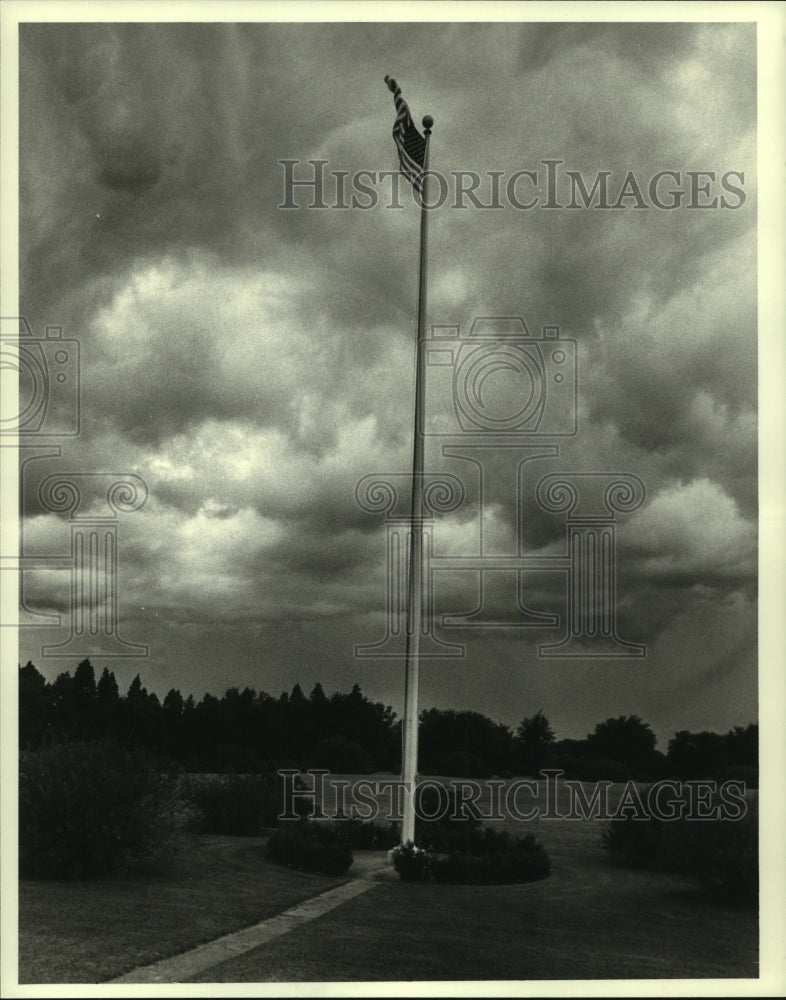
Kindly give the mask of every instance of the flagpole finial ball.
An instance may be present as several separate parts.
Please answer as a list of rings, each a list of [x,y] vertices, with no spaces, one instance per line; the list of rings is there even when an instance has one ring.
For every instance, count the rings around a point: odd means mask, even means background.
[[[434,123],[433,117],[427,114],[422,120],[423,127],[427,129],[431,129]]]

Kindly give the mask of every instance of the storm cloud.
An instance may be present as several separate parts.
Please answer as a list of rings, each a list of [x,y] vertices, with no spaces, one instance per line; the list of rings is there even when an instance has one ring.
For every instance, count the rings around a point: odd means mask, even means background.
[[[131,471],[145,480],[150,499],[120,522],[120,607],[124,636],[151,647],[148,660],[116,665],[120,682],[142,669],[148,689],[200,693],[245,684],[273,691],[321,681],[327,689],[353,683],[400,708],[401,664],[357,660],[353,646],[379,640],[385,628],[386,577],[384,520],[359,506],[355,486],[369,473],[405,475],[411,463],[418,212],[403,181],[400,209],[387,207],[388,178],[374,207],[308,209],[312,191],[295,188],[296,208],[285,209],[285,160],[295,160],[298,180],[314,176],[310,160],[326,160],[326,198],[334,204],[335,172],[396,171],[393,104],[382,77],[395,74],[416,118],[435,115],[430,164],[439,172],[475,171],[484,178],[477,195],[487,201],[493,171],[506,180],[518,171],[537,172],[541,203],[531,209],[456,207],[453,194],[430,214],[428,321],[469,331],[476,316],[523,316],[536,339],[549,324],[577,345],[579,434],[545,442],[560,449],[523,465],[521,500],[508,452],[485,455],[482,484],[472,462],[442,454],[440,438],[428,439],[428,469],[460,477],[465,496],[433,529],[440,554],[476,554],[481,514],[486,543],[546,556],[564,552],[566,523],[534,500],[535,481],[555,471],[632,473],[646,483],[646,503],[618,520],[618,620],[625,639],[649,645],[645,660],[541,661],[536,644],[559,639],[560,630],[456,629],[443,638],[467,645],[464,659],[423,665],[423,705],[479,709],[510,724],[542,707],[560,736],[581,736],[602,717],[635,711],[666,738],[677,728],[727,728],[754,718],[756,706],[757,443],[756,390],[756,26],[743,24],[23,24],[20,33],[20,308],[36,331],[55,323],[81,344],[81,435],[60,456],[29,463],[24,476],[27,550],[60,552],[68,536],[64,517],[42,510],[37,485],[53,471]],[[436,598],[438,614],[468,613],[477,603],[478,575],[466,570],[444,578]],[[37,571],[26,574],[27,605],[54,612],[67,606],[62,573]],[[564,615],[564,573],[527,576],[527,606]],[[612,205],[633,175],[620,208],[573,207],[569,170],[590,186],[605,173]],[[22,656],[51,674],[72,665],[40,658],[40,632],[22,631]],[[649,183],[665,171],[657,192],[683,191],[673,210],[653,205]],[[543,208],[549,161],[557,164],[559,210]],[[429,420],[454,419],[433,392]],[[502,611],[509,591],[487,591],[488,609]],[[535,185],[524,179],[515,193],[532,196]]]

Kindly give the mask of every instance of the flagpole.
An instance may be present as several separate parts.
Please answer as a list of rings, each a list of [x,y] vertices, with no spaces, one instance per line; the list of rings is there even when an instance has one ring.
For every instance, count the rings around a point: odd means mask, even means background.
[[[426,200],[429,141],[434,118],[426,115],[423,119],[425,143],[421,200],[419,274],[413,453],[410,527],[410,547],[407,592],[405,684],[402,738],[402,777],[405,789],[401,835],[401,843],[415,840],[415,793],[417,777],[419,712],[418,705],[420,642],[422,630],[423,600],[423,465],[425,406],[425,385],[426,265],[428,212],[426,208]]]

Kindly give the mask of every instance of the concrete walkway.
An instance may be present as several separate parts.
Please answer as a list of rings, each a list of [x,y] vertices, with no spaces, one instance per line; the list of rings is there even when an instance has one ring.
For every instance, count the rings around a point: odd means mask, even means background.
[[[358,854],[347,874],[353,876],[351,881],[309,899],[275,916],[238,931],[228,934],[183,953],[136,969],[108,982],[114,984],[184,983],[212,966],[233,958],[275,939],[304,924],[319,917],[349,900],[371,889],[380,881],[398,877],[384,852],[364,852]]]

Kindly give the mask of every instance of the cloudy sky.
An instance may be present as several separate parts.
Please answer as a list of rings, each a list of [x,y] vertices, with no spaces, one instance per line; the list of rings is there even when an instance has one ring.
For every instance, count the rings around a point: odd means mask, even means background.
[[[577,344],[578,435],[516,438],[522,448],[483,452],[482,466],[442,454],[443,438],[429,438],[426,469],[460,478],[465,501],[434,524],[435,557],[478,555],[480,522],[487,552],[558,556],[565,551],[565,516],[541,510],[534,498],[536,483],[550,472],[634,473],[646,485],[646,502],[616,520],[619,637],[648,647],[644,658],[538,658],[538,643],[558,642],[565,630],[565,575],[560,569],[526,575],[523,603],[563,621],[554,628],[438,628],[441,640],[465,645],[464,658],[423,661],[420,705],[475,709],[511,725],[542,707],[559,736],[580,737],[609,715],[636,713],[652,724],[663,748],[677,728],[724,730],[757,718],[756,33],[750,24],[122,24],[25,25],[20,32],[20,308],[36,334],[57,323],[81,350],[81,434],[61,441],[62,455],[28,463],[25,478],[25,549],[28,554],[67,554],[69,521],[41,508],[37,489],[51,473],[136,473],[150,493],[143,509],[118,517],[118,603],[122,638],[150,647],[147,658],[101,659],[101,646],[86,648],[98,669],[109,665],[124,689],[136,673],[160,696],[173,686],[196,695],[248,685],[275,694],[295,684],[345,690],[357,681],[368,696],[402,709],[403,661],[356,658],[353,647],[382,639],[386,618],[385,521],[359,506],[354,488],[369,473],[404,474],[411,462],[419,211],[403,181],[399,209],[390,207],[391,180],[378,183],[373,207],[310,209],[310,191],[296,189],[288,210],[284,160],[294,160],[297,179],[310,176],[309,160],[326,160],[324,201],[336,204],[335,172],[344,172],[347,202],[356,171],[395,171],[394,106],[383,76],[395,76],[416,120],[434,115],[430,165],[452,184],[446,203],[429,214],[428,322],[469,332],[476,316],[522,316],[536,341],[546,325]],[[41,646],[67,638],[71,598],[68,571],[43,568],[24,575],[28,608],[62,615],[62,629],[22,628],[19,652],[51,678],[79,660],[42,657]],[[462,615],[479,603],[476,571],[435,572],[434,613]],[[500,208],[456,207],[452,171],[479,173],[478,198],[489,204],[492,171],[501,179]],[[572,208],[567,170],[579,172],[587,187],[605,171],[610,208]],[[489,616],[510,620],[511,576],[486,575]],[[447,428],[451,413],[437,383],[428,382],[429,426]],[[556,208],[547,209],[547,160],[557,160]],[[516,464],[534,444],[560,446],[525,463],[517,491]],[[509,177],[525,169],[513,192],[525,210],[506,196]]]

